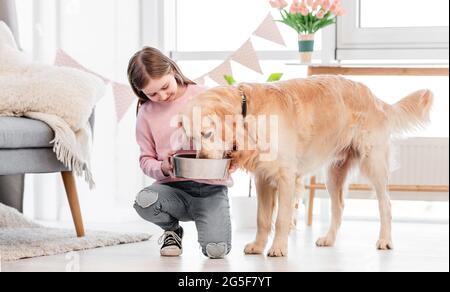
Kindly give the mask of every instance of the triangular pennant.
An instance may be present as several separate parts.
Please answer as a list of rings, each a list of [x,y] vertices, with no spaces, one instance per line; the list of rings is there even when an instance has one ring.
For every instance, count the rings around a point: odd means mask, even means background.
[[[195,83],[199,85],[205,85],[205,76],[201,76],[203,77],[200,77],[194,80]]]
[[[224,77],[226,75],[232,75],[232,71],[231,64],[229,60],[226,60],[226,61],[216,68],[209,73],[208,76],[213,80],[220,85],[224,86],[229,85]]]
[[[70,67],[73,68],[81,70],[92,74],[98,77],[103,80],[105,84],[109,83],[111,81],[110,80],[96,73],[91,71],[80,64],[74,59],[66,53],[61,49],[58,49],[56,55],[54,64],[58,66]]]
[[[285,43],[281,33],[280,32],[271,13],[270,12],[263,22],[254,33],[254,35],[258,36],[281,45],[286,46],[286,43]]]
[[[135,95],[133,91],[129,85],[122,84],[115,82],[112,83],[113,92],[115,100],[115,104],[117,119],[118,122],[120,122],[124,116],[135,99]]]
[[[233,60],[241,64],[246,67],[251,69],[261,74],[263,74],[262,69],[261,69],[258,57],[250,40],[248,40],[243,46],[232,55],[232,60]]]

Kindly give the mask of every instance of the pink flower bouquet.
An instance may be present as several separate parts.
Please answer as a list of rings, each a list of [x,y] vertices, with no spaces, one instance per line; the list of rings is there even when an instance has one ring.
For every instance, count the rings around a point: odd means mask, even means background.
[[[314,49],[314,34],[321,29],[336,22],[336,18],[344,14],[344,10],[341,5],[341,0],[293,0],[290,5],[286,0],[270,0],[270,3],[273,8],[279,9],[282,19],[279,21],[293,28],[299,34],[299,49],[301,61],[303,63],[310,63]]]
[[[336,17],[344,14],[344,10],[341,5],[341,0],[293,0],[290,6],[286,0],[270,0],[271,6],[280,10],[282,18],[281,22],[293,28],[299,34],[313,34],[322,28],[335,23],[336,21]],[[289,6],[289,10],[285,8]]]

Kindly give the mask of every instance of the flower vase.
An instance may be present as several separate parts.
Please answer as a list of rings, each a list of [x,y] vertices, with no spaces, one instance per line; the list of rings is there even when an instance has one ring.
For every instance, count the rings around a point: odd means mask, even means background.
[[[307,34],[309,35],[300,34],[299,37],[299,47],[300,59],[301,63],[306,64],[307,64],[311,63],[312,57],[314,50],[314,34]]]

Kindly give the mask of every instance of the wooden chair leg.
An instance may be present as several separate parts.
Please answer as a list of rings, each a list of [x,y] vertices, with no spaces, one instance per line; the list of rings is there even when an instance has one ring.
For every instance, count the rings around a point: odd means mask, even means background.
[[[312,226],[313,220],[313,211],[314,205],[315,193],[316,177],[314,176],[312,176],[310,180],[310,189],[308,205],[308,215],[307,224],[308,226]]]
[[[85,237],[85,232],[83,222],[77,190],[74,176],[72,172],[61,172],[62,177],[68,199],[69,205],[71,210],[72,216],[75,226],[76,232],[78,237]]]

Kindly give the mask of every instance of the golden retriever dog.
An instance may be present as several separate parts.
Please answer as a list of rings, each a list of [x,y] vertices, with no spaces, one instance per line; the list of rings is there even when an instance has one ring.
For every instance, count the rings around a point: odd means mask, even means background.
[[[288,252],[288,238],[296,195],[303,177],[324,167],[328,170],[326,184],[331,200],[332,219],[329,231],[315,243],[320,247],[333,246],[342,221],[346,180],[351,169],[356,166],[374,187],[379,204],[381,227],[377,248],[383,250],[393,249],[391,233],[391,207],[388,192],[390,136],[426,124],[433,101],[433,93],[428,90],[416,91],[392,106],[377,98],[365,85],[337,76],[322,76],[304,79],[299,79],[267,84],[242,84],[237,87],[219,87],[208,90],[193,98],[183,112],[182,126],[188,136],[193,137],[201,158],[221,159],[228,154],[235,165],[246,170],[254,175],[257,192],[258,206],[256,239],[245,247],[245,254],[260,254],[264,252],[271,232],[274,209],[278,209],[275,225],[275,235],[268,255],[274,257],[286,256]],[[195,119],[202,122],[195,125]]]

